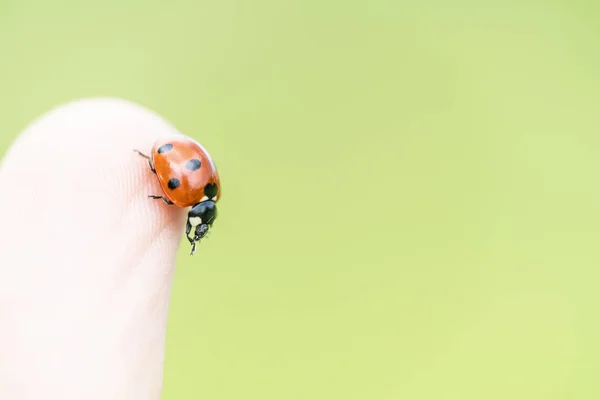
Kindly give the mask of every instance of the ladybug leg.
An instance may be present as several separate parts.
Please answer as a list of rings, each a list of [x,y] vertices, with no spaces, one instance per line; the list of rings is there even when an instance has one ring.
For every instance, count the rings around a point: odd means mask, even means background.
[[[194,255],[194,254],[196,250],[197,238],[192,238],[190,235],[191,231],[193,227],[188,219],[186,226],[186,234],[187,238],[192,246],[192,249],[190,255]]]
[[[136,149],[132,150],[137,153],[141,156],[149,160],[150,158],[150,157],[144,154],[138,150]]]
[[[189,220],[188,219],[186,226],[186,234],[188,239],[190,243],[191,244],[193,245],[195,241],[191,236],[190,238],[190,234],[191,232],[192,226]]]
[[[156,199],[162,199],[166,204],[171,205],[173,204],[170,200],[163,196],[149,195],[148,196],[149,198]]]
[[[135,150],[133,151],[137,153],[141,156],[147,159],[151,172],[156,173],[156,171],[153,166],[150,157],[142,153],[138,150],[133,149]]]

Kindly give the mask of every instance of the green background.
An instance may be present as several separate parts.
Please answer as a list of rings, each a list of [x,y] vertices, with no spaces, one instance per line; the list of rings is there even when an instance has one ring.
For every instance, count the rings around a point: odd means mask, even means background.
[[[348,1],[115,1],[87,3],[82,1],[0,0],[0,148],[1,152],[32,119],[58,104],[84,96],[119,96],[148,106],[203,143],[217,160],[224,188],[219,220],[200,257],[188,258],[189,245],[182,244],[174,285],[167,344],[164,399],[528,399],[599,399],[600,395],[599,191],[600,146],[600,3],[591,0],[454,2]]]

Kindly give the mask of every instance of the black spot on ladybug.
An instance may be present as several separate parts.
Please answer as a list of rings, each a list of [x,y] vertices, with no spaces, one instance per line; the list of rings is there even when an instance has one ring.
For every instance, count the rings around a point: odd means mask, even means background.
[[[190,159],[185,165],[186,168],[191,171],[194,171],[200,168],[201,166],[201,161],[198,159]]]
[[[157,149],[157,152],[160,154],[162,154],[169,151],[173,148],[173,145],[169,143],[161,146]]]
[[[168,182],[168,188],[172,190],[176,189],[180,185],[180,181],[179,180],[175,178],[171,178]]]
[[[207,184],[204,189],[204,194],[210,199],[217,195],[218,191],[218,187],[217,186],[215,183],[209,183],[211,184]]]

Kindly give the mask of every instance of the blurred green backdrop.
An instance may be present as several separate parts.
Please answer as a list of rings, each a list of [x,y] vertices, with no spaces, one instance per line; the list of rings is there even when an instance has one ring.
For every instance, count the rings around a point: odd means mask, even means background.
[[[174,285],[167,344],[164,399],[600,399],[600,332],[598,171],[600,167],[600,3],[590,0],[455,2],[348,1],[82,1],[0,0],[0,148],[1,152],[30,121],[53,106],[83,96],[116,95],[152,108],[209,148],[219,166],[224,188],[220,220],[200,257],[188,258],[189,245],[182,246]]]

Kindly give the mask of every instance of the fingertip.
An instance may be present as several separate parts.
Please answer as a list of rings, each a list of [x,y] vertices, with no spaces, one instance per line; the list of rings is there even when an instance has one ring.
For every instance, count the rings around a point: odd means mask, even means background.
[[[55,108],[34,121],[16,140],[4,157],[0,173],[0,184],[10,189],[10,196],[5,196],[3,210],[15,210],[6,215],[15,227],[17,236],[27,237],[27,232],[35,231],[47,238],[65,237],[58,245],[71,253],[76,249],[80,255],[99,255],[99,246],[120,249],[120,256],[150,253],[162,260],[173,259],[179,244],[184,220],[184,210],[148,198],[148,194],[160,194],[160,188],[146,161],[133,151],[149,152],[154,142],[161,138],[181,134],[174,126],[156,113],[140,105],[117,98],[91,98],[71,102]],[[73,232],[85,232],[85,235],[73,236]]]

